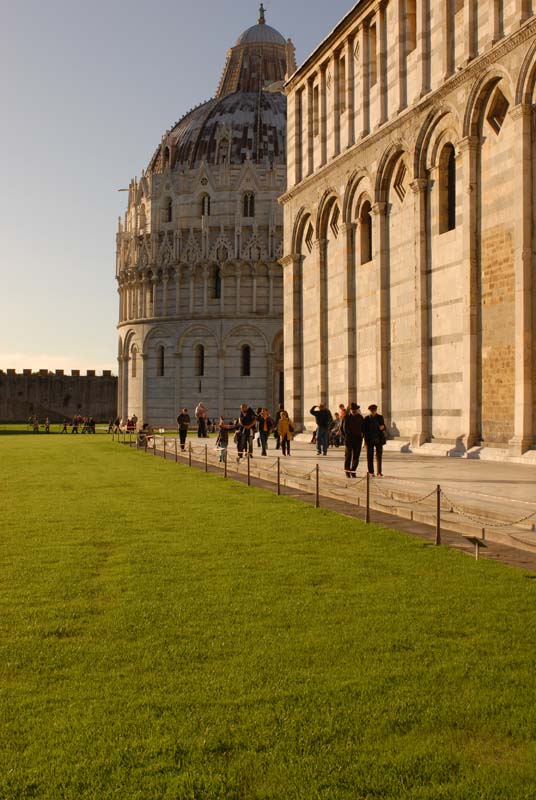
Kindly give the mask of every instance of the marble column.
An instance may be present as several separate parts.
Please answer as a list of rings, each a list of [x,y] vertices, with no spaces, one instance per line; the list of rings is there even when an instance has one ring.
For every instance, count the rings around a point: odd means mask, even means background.
[[[415,333],[417,355],[416,412],[415,418],[416,428],[412,444],[417,447],[430,440],[431,434],[431,413],[429,347],[429,330],[428,311],[429,303],[428,280],[428,244],[427,229],[429,194],[429,181],[423,177],[413,181],[410,186],[414,194],[415,294],[415,318],[416,322]]]
[[[515,393],[514,436],[509,442],[512,453],[518,455],[533,447],[535,442],[534,417],[534,359],[533,345],[535,333],[533,311],[534,282],[533,247],[533,177],[532,154],[532,128],[533,114],[532,107],[527,104],[521,104],[512,108],[511,115],[515,128],[513,139],[516,143],[517,185],[515,196],[516,209],[515,252],[514,258],[515,276]]]
[[[378,398],[377,402],[386,420],[386,425],[389,426],[391,419],[390,377],[389,368],[390,326],[389,312],[390,298],[389,274],[388,221],[390,205],[383,201],[375,203],[372,207],[372,212],[375,218],[374,229],[375,233],[375,241],[374,254],[376,265],[378,285],[377,302],[376,342],[377,356],[377,382]]]
[[[333,128],[332,148],[333,147],[332,157],[336,157],[340,152],[340,62],[340,54],[338,50],[332,54],[333,75],[332,90],[332,100],[330,112]]]
[[[369,34],[369,20],[364,20],[358,32],[360,45],[361,63],[361,137],[367,136],[370,131],[370,70],[369,63],[370,57]]]
[[[347,147],[352,146],[355,142],[355,67],[354,48],[355,42],[353,37],[349,37],[346,41],[345,45],[346,59],[346,74],[347,78],[346,95],[347,127]]]
[[[431,63],[430,40],[431,33],[430,28],[430,0],[416,0],[417,49],[417,56],[420,73],[420,91],[418,97],[414,100],[418,100],[430,92],[431,84]]]
[[[346,310],[345,320],[343,321],[347,353],[345,382],[348,392],[347,401],[356,401],[357,395],[356,318],[356,300],[355,247],[356,223],[348,223],[341,225],[341,235],[345,237],[345,251],[346,277],[343,294],[343,303]]]
[[[303,396],[303,327],[302,304],[302,256],[298,254],[291,254],[284,257],[281,262],[283,268],[284,328],[284,355],[285,395],[284,402],[289,415],[298,429],[302,428],[304,419]]]

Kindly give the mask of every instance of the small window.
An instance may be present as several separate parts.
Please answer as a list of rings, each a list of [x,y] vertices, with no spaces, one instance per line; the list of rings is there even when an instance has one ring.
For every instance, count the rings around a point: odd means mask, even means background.
[[[245,377],[249,377],[251,374],[251,349],[249,345],[244,345],[241,350],[241,376]]]
[[[407,173],[407,169],[403,160],[399,166],[396,175],[394,183],[394,189],[401,203],[404,201],[407,192],[406,181]]]
[[[157,349],[157,376],[160,377],[164,376],[165,372],[165,352],[164,348],[161,344]]]
[[[243,201],[243,216],[246,217],[251,218],[255,216],[255,196],[252,192],[248,192],[244,194]]]
[[[439,232],[444,233],[453,230],[456,226],[456,164],[455,151],[452,144],[446,144],[441,153],[439,164]]]
[[[136,379],[137,375],[137,351],[136,347],[133,347],[131,351],[131,377]]]
[[[338,206],[336,205],[332,214],[330,223],[330,227],[333,234],[336,239],[338,237],[339,229],[339,220],[340,214]]]
[[[509,104],[506,98],[500,89],[497,89],[493,97],[487,117],[488,122],[496,134],[499,134],[504,122],[509,106]]]
[[[204,194],[201,199],[201,216],[210,216],[211,208],[210,197],[208,194]]]
[[[229,144],[228,140],[224,138],[220,140],[218,145],[217,164],[223,164],[227,163],[228,159],[229,151]]]
[[[367,200],[363,202],[360,210],[359,219],[360,254],[360,261],[362,265],[372,261],[372,223],[371,206],[370,202]]]
[[[221,299],[221,291],[222,287],[221,276],[221,272],[220,268],[215,268],[213,278],[213,299]]]
[[[306,234],[305,239],[305,243],[310,254],[313,248],[313,242],[314,232],[313,227],[311,223],[309,223]]]
[[[197,345],[195,349],[195,372],[196,376],[200,377],[204,376],[205,372],[205,348],[201,345]]]
[[[164,201],[163,208],[163,222],[168,223],[172,222],[173,216],[173,206],[171,197],[167,197]]]

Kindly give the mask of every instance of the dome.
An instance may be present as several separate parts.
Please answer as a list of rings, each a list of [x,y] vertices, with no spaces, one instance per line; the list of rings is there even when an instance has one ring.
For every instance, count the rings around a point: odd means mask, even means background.
[[[238,39],[236,45],[238,46],[252,44],[257,44],[286,45],[286,39],[274,28],[264,23],[253,26],[244,31]]]
[[[174,166],[192,167],[202,161],[212,165],[224,163],[239,165],[250,159],[253,163],[285,165],[286,98],[282,93],[260,92],[237,92],[223,98],[210,100],[187,114],[169,133],[167,139],[175,154]],[[149,171],[161,171],[161,149],[159,147],[149,166]]]

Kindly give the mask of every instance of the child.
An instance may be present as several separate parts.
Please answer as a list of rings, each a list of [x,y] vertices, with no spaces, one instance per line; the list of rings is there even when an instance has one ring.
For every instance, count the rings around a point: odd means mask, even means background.
[[[222,415],[219,420],[218,435],[215,447],[220,450],[219,462],[222,463],[226,461],[227,457],[227,452],[229,437],[229,430],[233,430],[236,426],[232,425],[227,425]]]

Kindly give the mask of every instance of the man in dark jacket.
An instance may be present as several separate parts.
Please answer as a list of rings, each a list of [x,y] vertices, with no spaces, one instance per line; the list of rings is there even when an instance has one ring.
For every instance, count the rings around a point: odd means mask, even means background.
[[[376,451],[377,469],[377,473],[378,477],[383,477],[382,470],[382,456],[383,446],[386,440],[385,434],[386,428],[384,419],[382,415],[377,413],[377,405],[372,404],[368,407],[370,414],[363,420],[363,432],[367,448],[368,473],[374,476],[374,451]]]
[[[363,425],[364,419],[360,412],[360,406],[353,401],[350,405],[341,422],[341,431],[344,437],[345,445],[345,461],[344,466],[347,477],[352,478],[356,477],[362,445],[363,433]]]
[[[180,414],[178,415],[177,420],[181,450],[185,450],[185,444],[190,423],[190,418],[187,408],[183,408]]]
[[[243,402],[240,407],[239,425],[238,434],[238,459],[244,455],[252,457],[253,432],[256,425],[256,416],[254,410]]]
[[[314,406],[310,410],[310,414],[315,417],[317,424],[316,444],[317,448],[317,455],[323,454],[325,457],[327,454],[329,435],[329,429],[333,419],[330,410],[322,403],[318,404],[320,405]]]

